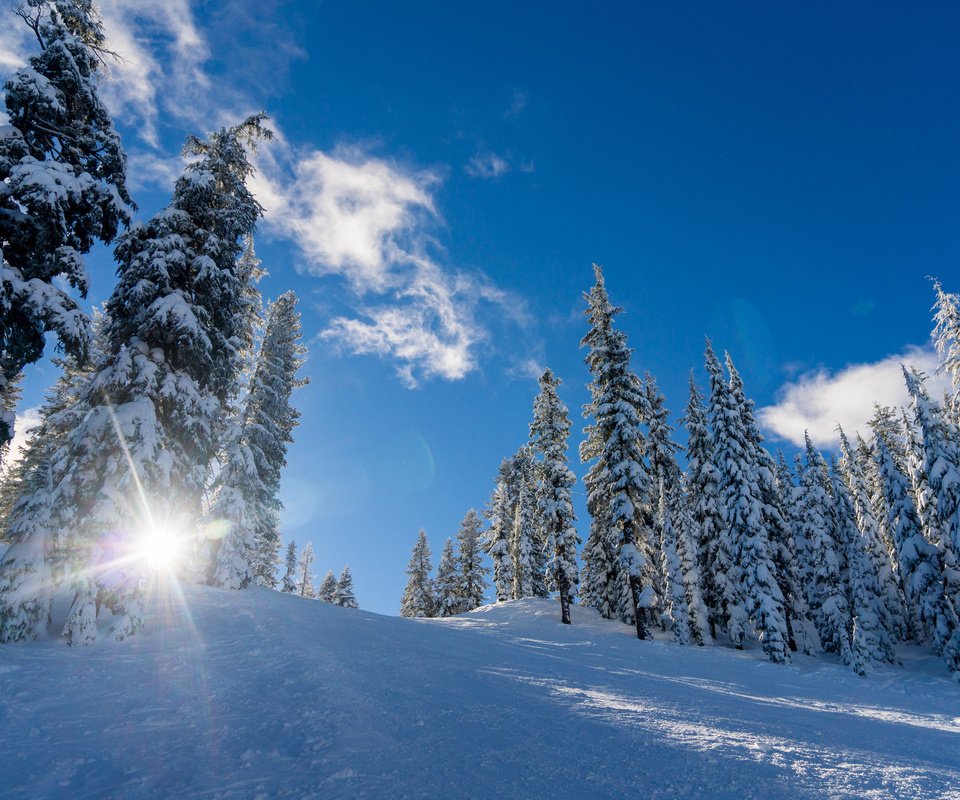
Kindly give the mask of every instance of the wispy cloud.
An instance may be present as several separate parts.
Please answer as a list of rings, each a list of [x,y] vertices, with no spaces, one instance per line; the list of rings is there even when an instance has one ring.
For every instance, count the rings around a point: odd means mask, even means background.
[[[463,169],[469,176],[487,179],[497,178],[511,171],[511,166],[507,160],[492,152],[487,151],[473,156]]]
[[[357,354],[372,354],[396,361],[398,374],[411,387],[425,378],[461,379],[477,367],[477,348],[489,335],[478,314],[481,304],[494,304],[515,321],[525,318],[523,302],[492,284],[485,276],[445,268],[432,253],[436,248],[431,232],[440,222],[432,193],[440,178],[432,171],[411,169],[348,146],[329,153],[313,148],[293,148],[281,136],[259,156],[259,169],[252,186],[266,210],[265,227],[295,242],[305,258],[302,269],[309,274],[343,276],[357,299],[357,316],[336,316],[321,336]]]
[[[516,119],[526,108],[529,104],[530,99],[529,95],[526,91],[519,89],[513,89],[510,104],[508,108],[504,113],[504,118],[509,119]]]
[[[778,437],[802,446],[804,439],[804,430],[809,430],[812,441],[820,448],[836,448],[836,429],[837,422],[849,433],[856,431],[866,432],[866,424],[873,414],[874,402],[886,406],[906,405],[908,399],[900,364],[917,369],[928,376],[927,387],[932,396],[939,397],[947,387],[947,381],[937,373],[937,357],[932,348],[912,346],[900,353],[872,363],[854,364],[833,373],[823,369],[807,373],[781,387],[775,404],[759,410],[759,417],[765,428]]]

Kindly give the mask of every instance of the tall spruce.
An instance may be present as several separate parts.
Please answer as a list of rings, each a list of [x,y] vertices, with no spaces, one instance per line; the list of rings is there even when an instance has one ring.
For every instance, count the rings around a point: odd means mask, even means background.
[[[536,557],[536,548],[543,546],[539,539],[535,516],[536,512],[536,494],[534,478],[534,462],[532,450],[528,445],[523,445],[512,460],[512,470],[510,478],[514,488],[511,494],[515,497],[515,501],[510,543],[511,555],[514,571],[512,593],[513,600],[535,596],[535,588],[538,583],[536,573],[541,561]],[[544,583],[541,574],[539,584]]]
[[[940,358],[939,369],[949,376],[953,389],[953,394],[950,400],[954,424],[960,424],[960,294],[944,292],[939,281],[933,281],[936,294],[933,338]]]
[[[717,554],[723,522],[718,491],[719,477],[714,461],[714,443],[702,397],[691,371],[690,380],[690,397],[682,421],[687,431],[687,466],[685,480],[690,501],[690,515],[696,536],[695,541],[701,590],[711,637],[717,639],[719,630],[726,629],[723,595],[724,574],[718,574]]]
[[[104,606],[114,613],[109,635],[121,639],[141,627],[144,563],[136,561],[105,571],[100,567],[135,547],[139,534],[190,540],[210,464],[218,449],[218,419],[241,366],[235,338],[242,323],[244,286],[237,268],[243,238],[253,230],[262,210],[245,184],[253,169],[248,156],[258,140],[271,136],[259,114],[235,127],[212,134],[207,140],[189,139],[184,151],[195,158],[177,182],[171,204],[147,223],[131,229],[117,243],[118,284],[106,306],[106,357],[92,380],[85,399],[91,410],[67,439],[55,490],[70,524],[65,533],[71,553],[70,568],[75,596],[63,633],[68,644],[88,644],[97,637],[97,615]]]
[[[461,586],[460,576],[457,569],[457,561],[454,551],[452,539],[448,538],[445,542],[437,569],[436,578],[434,582],[435,592],[434,608],[437,617],[449,617],[459,613],[461,602],[459,594]]]
[[[511,550],[512,534],[515,521],[515,499],[513,495],[514,484],[512,479],[513,463],[512,458],[502,460],[498,473],[496,487],[487,510],[487,514],[490,524],[483,537],[483,547],[493,560],[493,579],[498,603],[511,599],[514,585],[514,563]]]
[[[662,612],[665,624],[672,630],[675,641],[682,646],[692,644],[692,634],[690,628],[690,610],[688,604],[682,565],[678,555],[677,542],[677,531],[673,517],[674,498],[668,497],[666,484],[662,478],[658,482],[659,488],[658,511],[656,520],[660,548],[659,559],[661,572],[664,577],[665,590],[664,604]]]
[[[425,531],[421,529],[418,534],[406,572],[408,579],[401,602],[400,616],[409,617],[432,617],[436,615],[434,596],[434,586],[430,574],[432,569],[430,549]]]
[[[591,328],[580,343],[589,349],[586,362],[591,372],[591,400],[584,408],[584,416],[592,421],[585,429],[586,439],[580,446],[581,462],[593,462],[586,476],[587,505],[592,517],[590,532],[584,552],[584,604],[593,605],[607,619],[616,616],[635,625],[638,639],[647,637],[647,614],[654,601],[653,588],[643,580],[649,566],[644,554],[649,551],[653,518],[650,477],[644,459],[644,438],[640,427],[645,401],[640,381],[630,368],[630,352],[623,332],[613,329],[613,320],[622,310],[610,304],[601,268],[594,264],[596,283],[586,297],[588,308],[585,312]]]
[[[109,244],[121,227],[127,225],[134,207],[126,188],[126,158],[107,109],[98,96],[98,81],[109,53],[101,25],[90,0],[28,0],[15,11],[32,31],[40,49],[3,86],[8,123],[0,129],[0,408],[0,446],[13,436],[13,414],[7,396],[23,367],[41,358],[47,332],[55,333],[63,350],[79,363],[85,363],[92,338],[91,323],[65,285],[85,296],[89,284],[83,257],[98,240]]]
[[[539,378],[540,391],[534,403],[534,417],[530,427],[530,435],[533,448],[539,457],[540,491],[538,497],[538,515],[541,520],[552,548],[548,568],[558,589],[562,624],[571,624],[570,606],[576,594],[578,582],[577,549],[580,542],[575,526],[576,520],[571,494],[576,478],[569,466],[567,455],[567,445],[571,424],[567,408],[560,399],[557,391],[561,381],[548,368]]]
[[[487,585],[486,576],[490,571],[483,563],[481,548],[482,521],[476,509],[469,509],[460,524],[457,536],[458,553],[457,570],[460,580],[458,595],[460,600],[459,612],[472,610],[483,604]]]

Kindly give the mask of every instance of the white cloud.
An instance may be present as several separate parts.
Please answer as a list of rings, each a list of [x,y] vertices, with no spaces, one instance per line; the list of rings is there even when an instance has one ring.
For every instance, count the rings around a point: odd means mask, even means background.
[[[866,434],[866,423],[872,417],[875,403],[885,406],[907,405],[908,399],[900,364],[917,369],[927,375],[927,388],[932,397],[939,397],[947,387],[947,380],[937,373],[937,357],[932,348],[911,346],[902,353],[871,363],[850,365],[835,373],[819,370],[803,375],[780,388],[777,403],[759,410],[759,418],[764,427],[777,436],[802,446],[804,439],[804,430],[808,430],[815,445],[822,448],[836,448],[836,424],[840,424],[850,436],[856,431]]]
[[[4,462],[4,468],[7,469],[17,462],[22,456],[23,449],[27,440],[27,435],[30,430],[40,424],[41,420],[38,407],[31,407],[18,412],[15,419],[14,428],[14,437],[10,444],[8,455]]]
[[[353,148],[340,148],[330,153],[310,148],[294,149],[280,136],[261,150],[252,189],[266,210],[264,227],[295,242],[306,259],[301,268],[312,275],[341,275],[351,287],[359,305],[357,317],[338,316],[321,336],[359,354],[372,354],[397,361],[401,380],[413,387],[423,378],[461,379],[477,367],[477,346],[489,337],[477,314],[481,302],[496,304],[505,317],[521,324],[527,318],[523,303],[482,276],[444,269],[430,253],[434,243],[429,230],[440,222],[431,193],[439,178],[430,171],[413,171]]]
[[[506,160],[494,153],[489,152],[475,154],[467,164],[464,169],[467,174],[471,176],[486,179],[493,179],[507,173],[511,170],[511,166]]]

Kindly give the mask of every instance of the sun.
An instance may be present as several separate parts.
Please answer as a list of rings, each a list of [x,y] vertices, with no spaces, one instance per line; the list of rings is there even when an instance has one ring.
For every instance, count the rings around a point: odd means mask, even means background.
[[[167,570],[175,566],[181,555],[180,537],[170,530],[159,527],[151,527],[138,540],[136,549],[138,558],[147,562],[150,568],[158,570]]]

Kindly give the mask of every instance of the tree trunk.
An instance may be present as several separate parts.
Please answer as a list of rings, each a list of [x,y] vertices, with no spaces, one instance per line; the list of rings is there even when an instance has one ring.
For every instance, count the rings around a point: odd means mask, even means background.
[[[559,591],[561,610],[561,622],[568,625],[571,624],[569,588],[568,582],[563,570],[558,570],[556,579]]]
[[[640,600],[643,588],[641,576],[632,574],[629,577],[629,584],[632,606],[634,614],[637,635],[638,639],[643,640],[647,638],[644,609],[640,606]],[[636,547],[633,534],[633,521],[625,521],[623,528],[623,536],[621,547],[625,544],[630,544]]]

